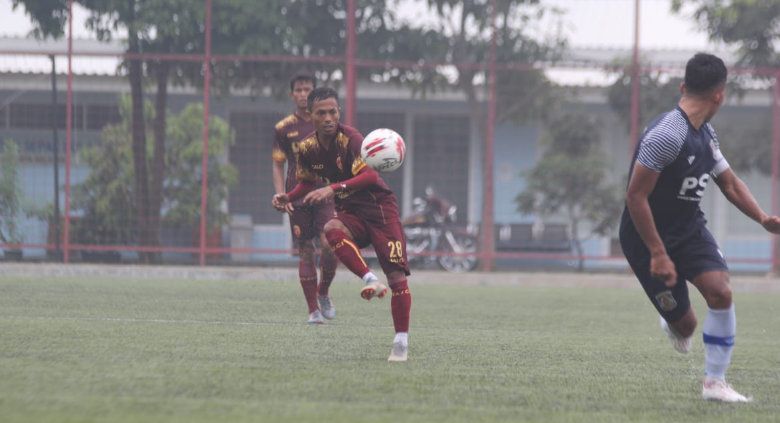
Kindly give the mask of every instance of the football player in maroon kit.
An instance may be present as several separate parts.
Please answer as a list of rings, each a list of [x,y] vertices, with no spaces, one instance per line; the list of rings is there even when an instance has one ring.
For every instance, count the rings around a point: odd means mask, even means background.
[[[299,277],[309,311],[308,324],[321,324],[335,317],[336,311],[329,294],[329,288],[335,275],[337,261],[323,234],[324,225],[335,216],[333,201],[304,205],[301,200],[281,209],[290,215],[290,224],[294,242],[299,254]],[[287,116],[276,124],[272,157],[273,161],[273,185],[276,193],[283,193],[297,184],[295,154],[298,142],[312,133],[314,129],[307,106],[307,95],[315,88],[316,82],[312,76],[305,74],[297,74],[290,81],[290,96],[296,108],[295,112]],[[313,241],[319,238],[322,246],[320,260],[320,281],[318,285],[315,261],[315,247]],[[286,161],[288,167],[285,185],[284,166]]]
[[[271,205],[280,210],[287,208],[289,204],[302,198],[304,204],[321,204],[335,198],[337,216],[325,224],[325,235],[332,249],[342,263],[365,282],[360,294],[364,299],[381,298],[386,294],[387,288],[370,270],[358,249],[372,244],[392,291],[391,310],[396,334],[388,361],[406,361],[408,352],[408,332],[411,302],[411,296],[407,283],[407,277],[410,273],[407,263],[406,244],[396,198],[377,172],[366,165],[361,158],[360,151],[363,137],[356,129],[339,123],[340,114],[337,93],[329,87],[315,88],[308,96],[308,107],[316,131],[298,144],[297,159],[297,173],[298,183],[291,191],[274,195]],[[328,185],[318,188],[316,184],[323,179]]]

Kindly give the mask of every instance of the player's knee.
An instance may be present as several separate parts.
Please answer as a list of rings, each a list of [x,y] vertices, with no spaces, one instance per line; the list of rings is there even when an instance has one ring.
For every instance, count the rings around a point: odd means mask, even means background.
[[[343,224],[338,220],[334,219],[327,221],[323,228],[323,231],[326,235],[327,236],[329,232],[333,232],[335,230],[343,231],[345,228]]]
[[[393,291],[408,289],[407,280],[406,276],[404,272],[394,271],[387,274],[388,283]]]
[[[709,307],[713,309],[725,309],[730,307],[732,302],[732,291],[730,287],[727,283],[724,283],[710,289],[706,296],[706,300]]]
[[[298,244],[298,248],[299,256],[301,260],[313,260],[314,256],[314,247],[310,239],[305,241],[300,241]]]
[[[692,336],[696,328],[697,324],[697,319],[691,308],[680,320],[670,323],[671,325],[678,334],[686,338]]]

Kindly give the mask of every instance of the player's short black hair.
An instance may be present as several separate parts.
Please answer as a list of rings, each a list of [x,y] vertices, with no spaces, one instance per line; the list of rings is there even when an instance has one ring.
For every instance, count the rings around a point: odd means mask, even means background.
[[[316,88],[310,92],[307,98],[307,107],[309,111],[311,111],[314,103],[320,101],[330,98],[334,98],[338,104],[338,95],[336,91],[332,88],[328,87],[320,87]]]
[[[686,64],[684,83],[687,90],[693,94],[705,94],[716,88],[726,82],[728,72],[723,60],[714,55],[705,53],[696,53]]]
[[[317,85],[316,80],[313,75],[305,72],[299,72],[294,75],[290,80],[290,91],[293,91],[296,83],[301,82],[310,82],[315,89]]]

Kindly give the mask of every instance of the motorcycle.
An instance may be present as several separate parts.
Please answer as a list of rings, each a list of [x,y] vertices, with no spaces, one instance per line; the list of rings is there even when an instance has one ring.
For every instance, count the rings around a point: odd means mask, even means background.
[[[402,220],[407,243],[407,253],[410,263],[426,265],[435,262],[443,269],[452,272],[466,272],[474,270],[478,264],[477,251],[477,236],[474,230],[469,227],[456,226],[457,206],[438,196],[428,187],[425,193],[425,197],[418,197],[413,200],[413,213]]]

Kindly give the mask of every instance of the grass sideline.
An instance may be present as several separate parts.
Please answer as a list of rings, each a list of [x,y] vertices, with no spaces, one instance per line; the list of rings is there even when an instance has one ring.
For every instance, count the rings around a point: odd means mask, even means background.
[[[202,422],[214,421],[309,422],[478,422],[777,421],[780,414],[780,293],[740,292],[736,296],[739,329],[730,380],[739,391],[755,396],[753,404],[732,405],[704,402],[699,397],[702,360],[700,330],[691,355],[676,355],[658,328],[656,316],[640,288],[446,285],[412,283],[413,303],[410,362],[403,364],[385,362],[393,335],[388,300],[366,303],[358,297],[359,283],[337,281],[332,290],[339,316],[331,325],[307,327],[302,294],[296,281],[145,279],[93,277],[52,278],[0,276],[0,421],[9,422],[70,421],[130,422]],[[702,299],[693,292],[694,305],[702,318]]]

